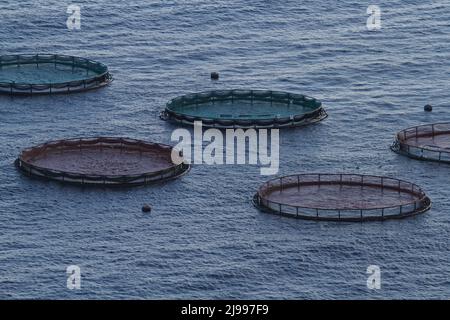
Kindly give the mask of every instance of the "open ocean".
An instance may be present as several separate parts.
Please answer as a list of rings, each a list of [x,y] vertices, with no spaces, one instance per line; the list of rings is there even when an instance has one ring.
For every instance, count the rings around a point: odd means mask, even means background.
[[[399,299],[450,298],[450,165],[415,161],[389,151],[395,133],[403,128],[425,123],[450,121],[450,1],[376,1],[381,9],[382,30],[375,32],[366,30],[367,8],[372,3],[364,1],[246,1],[242,0],[160,1],[76,1],[81,7],[81,30],[68,30],[66,25],[68,1],[0,1],[0,53],[58,53],[90,58],[107,64],[115,80],[107,88],[80,94],[14,98],[0,95],[0,298],[5,299],[134,299],[198,298],[207,299]],[[325,121],[308,127],[280,131],[280,175],[314,172],[377,174],[395,177],[419,184],[433,200],[433,209],[423,215],[399,221],[360,223],[315,222],[276,217],[256,211],[250,200],[260,184],[271,177],[261,176],[258,166],[228,165],[196,165],[182,178],[157,185],[127,189],[90,189],[34,180],[20,174],[12,164],[22,149],[48,140],[97,135],[121,136],[168,143],[175,125],[160,120],[158,114],[170,98],[189,92],[232,88],[260,88],[296,92],[320,99],[329,115]],[[66,267],[73,264],[81,267],[81,290],[68,290]],[[369,290],[366,285],[368,265],[381,266],[381,290]],[[150,216],[141,212],[142,203],[152,203],[153,210]],[[220,71],[221,79],[216,82],[210,81],[210,71]],[[428,103],[434,106],[433,113],[424,113],[423,106]]]

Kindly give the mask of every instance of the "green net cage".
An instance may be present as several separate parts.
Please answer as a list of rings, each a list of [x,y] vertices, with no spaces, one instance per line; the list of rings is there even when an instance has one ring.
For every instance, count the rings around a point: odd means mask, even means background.
[[[168,102],[165,109],[160,115],[162,119],[188,125],[193,125],[195,121],[202,121],[202,125],[206,127],[227,128],[277,128],[301,126],[317,122],[326,118],[327,114],[323,108],[321,102],[313,98],[298,94],[278,91],[260,90],[216,90],[212,91],[184,95],[173,99]]]
[[[298,174],[272,179],[262,185],[254,196],[253,202],[256,207],[265,212],[288,217],[311,220],[356,222],[406,218],[426,211],[431,208],[431,200],[420,187],[412,183],[397,179],[387,177],[355,174]]]
[[[143,185],[172,179],[181,176],[189,170],[190,166],[182,162],[178,164],[172,163],[172,147],[167,145],[120,137],[95,137],[91,138],[81,138],[52,141],[23,150],[16,161],[16,166],[25,174],[29,176],[68,183],[86,185],[123,186]]]
[[[36,54],[34,55],[4,55],[0,56],[0,94],[19,95],[47,94],[58,93],[70,93],[90,90],[102,87],[107,85],[112,81],[112,77],[108,70],[107,66],[102,63],[83,58],[72,56],[51,54]]]

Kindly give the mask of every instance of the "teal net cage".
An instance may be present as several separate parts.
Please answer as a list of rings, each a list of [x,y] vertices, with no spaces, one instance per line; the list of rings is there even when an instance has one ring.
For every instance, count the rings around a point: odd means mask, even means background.
[[[262,185],[254,196],[253,201],[254,205],[262,211],[278,215],[302,219],[313,220],[358,222],[405,218],[425,212],[431,208],[431,200],[417,185],[404,181],[387,177],[352,174],[298,174],[272,179]]]
[[[0,56],[0,94],[19,95],[47,94],[58,93],[70,93],[90,90],[102,87],[108,84],[112,81],[112,77],[108,70],[107,66],[101,63],[87,59],[73,56],[48,54],[37,54],[35,55],[4,55]]]
[[[393,151],[414,159],[441,162],[446,163],[450,163],[450,122],[446,123],[438,123],[422,125],[404,129],[396,134],[394,142],[391,147]]]
[[[218,90],[184,95],[173,99],[168,102],[165,109],[160,115],[161,119],[188,125],[193,125],[195,121],[202,121],[202,125],[206,127],[227,128],[277,128],[301,126],[317,122],[326,118],[327,114],[323,108],[321,102],[313,98],[298,94],[278,91],[260,90]]]
[[[53,141],[23,150],[16,161],[16,165],[20,171],[31,177],[35,177],[67,183],[87,185],[120,186],[144,185],[156,182],[164,181],[178,177],[184,174],[189,170],[190,166],[184,163],[174,164],[171,157],[172,147],[167,145],[126,138],[108,137],[96,137],[92,138],[82,138]]]

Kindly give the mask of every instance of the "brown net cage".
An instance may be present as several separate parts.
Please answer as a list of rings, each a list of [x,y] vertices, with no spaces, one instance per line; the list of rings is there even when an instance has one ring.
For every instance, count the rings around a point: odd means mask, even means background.
[[[398,153],[415,159],[450,163],[450,122],[448,123],[440,123],[421,125],[405,129],[396,134],[395,140],[391,148],[394,151]]]
[[[173,164],[171,157],[172,147],[166,145],[127,138],[105,137],[71,139],[48,142],[28,149],[23,150],[16,162],[17,167],[23,172],[30,176],[70,183],[89,185],[127,186],[136,185],[142,185],[174,178],[186,173],[190,167],[187,163]]]
[[[302,219],[337,221],[369,221],[404,218],[425,212],[431,208],[431,201],[417,185],[400,180],[386,177],[352,174],[297,174],[278,178],[270,180],[261,186],[253,199],[255,206],[265,212]]]

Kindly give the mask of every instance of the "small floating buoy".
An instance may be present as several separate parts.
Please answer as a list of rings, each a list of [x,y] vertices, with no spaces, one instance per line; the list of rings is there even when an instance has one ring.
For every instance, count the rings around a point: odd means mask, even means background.
[[[211,75],[211,79],[214,80],[218,80],[219,78],[219,73],[217,72],[212,72]]]
[[[424,106],[424,111],[429,112],[431,112],[433,108],[430,104],[428,104]]]
[[[146,204],[144,204],[142,208],[142,212],[149,213],[147,212],[151,212],[152,209],[150,205]]]

